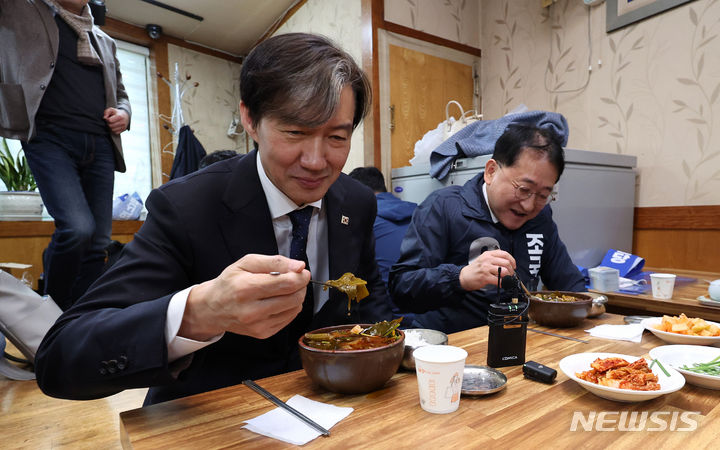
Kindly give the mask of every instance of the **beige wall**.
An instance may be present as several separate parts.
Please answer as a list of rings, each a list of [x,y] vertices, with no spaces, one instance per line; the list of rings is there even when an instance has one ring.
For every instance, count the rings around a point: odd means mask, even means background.
[[[339,45],[353,57],[358,65],[362,65],[361,28],[361,0],[309,0],[290,17],[274,34],[281,34],[291,32],[305,32],[321,34],[331,39]],[[350,154],[343,170],[347,173],[356,167],[371,165],[374,161],[364,161],[363,124],[360,124],[353,133]]]
[[[691,2],[608,34],[605,30],[605,4],[587,8],[580,0],[558,0],[549,10],[541,8],[539,0],[482,0],[482,77],[483,111],[486,119],[495,119],[522,103],[530,108],[556,111],[565,115],[570,125],[569,147],[637,156],[639,177],[636,206],[720,205],[720,38],[720,2],[705,0]],[[588,10],[590,14],[590,42],[588,46]],[[590,51],[592,71],[587,70]]]
[[[233,62],[170,44],[168,48],[168,60],[171,73],[163,75],[172,80],[175,62],[179,62],[180,74],[190,74],[192,78],[187,83],[199,82],[198,87],[189,87],[183,97],[183,112],[185,121],[193,130],[195,135],[208,153],[223,149],[233,149],[241,153],[246,153],[246,136],[228,137],[227,133],[233,114],[237,114],[237,106],[240,100],[239,83],[241,65]],[[161,133],[168,133],[164,129]]]
[[[384,0],[384,10],[385,20],[446,39],[481,49],[480,0]]]

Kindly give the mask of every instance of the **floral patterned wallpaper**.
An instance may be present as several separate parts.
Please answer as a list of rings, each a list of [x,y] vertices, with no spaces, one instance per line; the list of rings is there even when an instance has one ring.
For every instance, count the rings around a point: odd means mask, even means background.
[[[576,0],[559,0],[548,8],[542,8],[537,0],[482,0],[482,73],[483,113],[487,119],[497,118],[523,103],[529,108],[557,111],[565,115],[571,127],[568,147],[637,156],[639,173],[636,206],[720,205],[720,38],[720,0],[700,0],[691,2],[608,34],[605,30],[605,4],[589,7]]]
[[[305,32],[321,34],[333,40],[352,56],[358,64],[362,65],[361,24],[361,0],[309,0],[290,17],[274,34],[280,34],[292,32]],[[357,167],[364,166],[371,163],[371,161],[365,162],[364,152],[363,127],[362,123],[354,130],[351,141],[351,149],[343,171],[348,172]]]
[[[170,44],[168,48],[168,60],[171,73],[177,61],[181,75],[190,74],[192,79],[187,83],[198,82],[198,87],[188,87],[182,102],[185,123],[193,129],[195,135],[208,153],[218,150],[231,149],[243,154],[247,152],[245,135],[228,137],[227,132],[234,115],[238,115],[237,110],[240,98],[239,89],[239,82],[241,65],[230,61]],[[173,73],[163,75],[172,80]],[[160,133],[167,133],[166,129]]]
[[[481,48],[480,15],[480,0],[385,0],[384,5],[385,20],[446,39],[477,48]]]

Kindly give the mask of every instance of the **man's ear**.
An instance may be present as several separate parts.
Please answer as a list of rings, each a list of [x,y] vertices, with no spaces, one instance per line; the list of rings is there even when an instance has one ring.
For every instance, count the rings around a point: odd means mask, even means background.
[[[255,128],[250,118],[249,111],[246,105],[242,101],[239,103],[240,117],[242,125],[245,130],[256,143],[257,141],[257,133]]]
[[[489,159],[486,163],[485,167],[484,176],[484,180],[487,185],[491,185],[492,181],[495,177],[499,169],[498,162],[493,159]]]

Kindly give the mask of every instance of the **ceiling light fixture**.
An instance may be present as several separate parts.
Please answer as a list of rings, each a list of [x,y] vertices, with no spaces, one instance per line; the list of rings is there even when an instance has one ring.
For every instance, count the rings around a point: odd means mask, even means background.
[[[155,0],[140,0],[146,3],[171,11],[191,18],[195,20],[202,21],[204,20],[204,18],[189,12],[175,7]]]

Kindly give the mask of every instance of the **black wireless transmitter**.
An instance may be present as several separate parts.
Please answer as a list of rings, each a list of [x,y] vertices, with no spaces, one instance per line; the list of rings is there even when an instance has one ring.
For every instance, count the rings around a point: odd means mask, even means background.
[[[520,365],[525,362],[526,339],[528,318],[527,313],[529,302],[520,288],[517,278],[510,276],[504,276],[501,282],[502,289],[511,294],[512,301],[508,302],[499,302],[489,305],[488,323],[489,329],[487,363],[491,367],[502,367]]]

